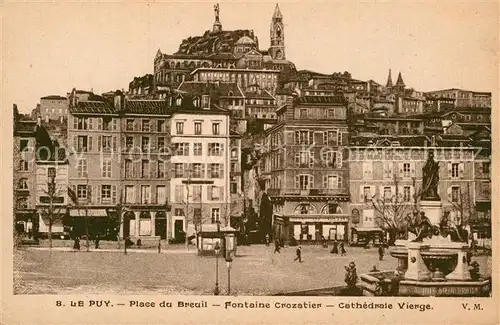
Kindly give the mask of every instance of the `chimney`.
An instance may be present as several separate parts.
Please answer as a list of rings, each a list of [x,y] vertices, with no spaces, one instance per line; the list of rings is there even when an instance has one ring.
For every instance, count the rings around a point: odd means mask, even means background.
[[[91,86],[90,92],[93,93],[93,88]]]

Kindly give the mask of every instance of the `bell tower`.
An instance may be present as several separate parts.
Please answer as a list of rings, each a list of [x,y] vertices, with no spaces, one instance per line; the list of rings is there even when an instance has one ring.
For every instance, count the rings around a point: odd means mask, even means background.
[[[274,59],[278,59],[278,60],[286,58],[285,54],[284,35],[284,30],[283,17],[280,11],[278,3],[276,5],[275,10],[272,19],[270,29],[270,42],[269,55]]]

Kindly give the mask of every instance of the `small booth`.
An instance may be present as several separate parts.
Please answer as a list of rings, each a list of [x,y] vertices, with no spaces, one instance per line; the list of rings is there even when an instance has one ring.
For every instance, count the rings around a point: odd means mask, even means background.
[[[225,257],[228,252],[234,257],[236,256],[237,241],[236,236],[237,230],[229,226],[219,226],[216,224],[204,224],[198,233],[197,240],[198,255],[215,255],[214,247],[218,242],[221,249],[220,256]]]
[[[353,227],[351,230],[351,239],[350,246],[360,246],[364,247],[371,243],[374,245],[380,245],[384,240],[384,231],[380,228],[372,227],[374,228]]]

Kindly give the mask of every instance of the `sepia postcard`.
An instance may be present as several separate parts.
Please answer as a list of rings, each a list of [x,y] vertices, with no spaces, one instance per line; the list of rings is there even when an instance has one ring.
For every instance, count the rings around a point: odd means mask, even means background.
[[[498,144],[499,6],[497,2],[440,2],[418,1],[369,2],[139,1],[25,2],[5,1],[2,6],[2,184],[2,324],[499,324],[498,257],[498,154],[492,150]]]

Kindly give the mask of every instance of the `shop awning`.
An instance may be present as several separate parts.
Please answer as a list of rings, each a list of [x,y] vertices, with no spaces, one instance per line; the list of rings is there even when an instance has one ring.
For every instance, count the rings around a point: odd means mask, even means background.
[[[373,227],[354,227],[352,229],[358,232],[382,232],[383,230],[381,228]]]
[[[70,214],[71,217],[83,217],[87,216],[90,217],[108,217],[107,213],[105,209],[88,209],[87,212],[83,209],[71,209]]]

